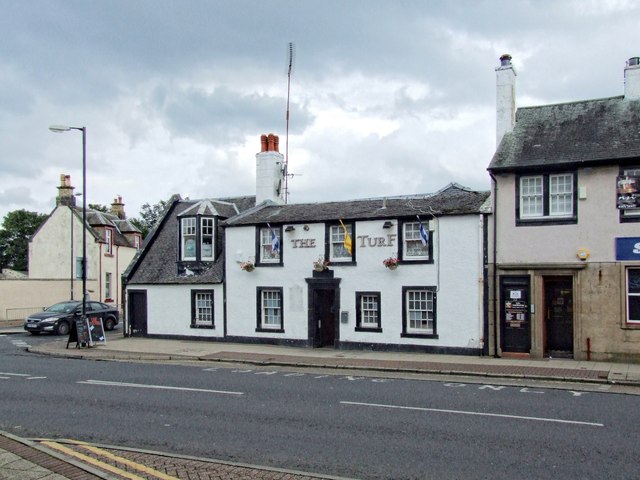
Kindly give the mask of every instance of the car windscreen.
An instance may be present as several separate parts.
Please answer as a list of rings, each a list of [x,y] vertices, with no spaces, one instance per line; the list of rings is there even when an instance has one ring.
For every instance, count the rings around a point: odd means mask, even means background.
[[[76,303],[72,303],[65,302],[61,303],[55,304],[47,308],[46,311],[50,312],[59,313],[69,313],[73,311],[77,305]]]

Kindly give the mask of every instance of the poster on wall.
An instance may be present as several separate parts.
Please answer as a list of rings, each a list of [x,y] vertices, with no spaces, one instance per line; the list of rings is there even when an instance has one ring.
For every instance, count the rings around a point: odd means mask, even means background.
[[[640,208],[640,177],[624,176],[618,176],[616,185],[617,205],[617,209],[633,209]]]

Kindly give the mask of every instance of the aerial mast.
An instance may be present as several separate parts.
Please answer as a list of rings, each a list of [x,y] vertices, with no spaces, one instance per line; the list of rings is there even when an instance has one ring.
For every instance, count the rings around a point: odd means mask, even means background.
[[[290,103],[290,97],[291,77],[293,66],[295,45],[291,42],[288,43],[288,53],[287,92],[286,115],[286,125],[285,148],[284,177],[285,178],[284,195],[285,204],[288,203],[288,194],[289,196],[288,184],[289,174],[288,169],[289,133]]]

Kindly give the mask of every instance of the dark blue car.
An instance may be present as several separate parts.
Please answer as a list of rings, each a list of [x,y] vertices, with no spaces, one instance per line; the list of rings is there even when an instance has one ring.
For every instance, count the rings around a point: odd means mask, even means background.
[[[34,335],[45,332],[61,335],[68,335],[73,321],[81,316],[82,312],[82,301],[68,301],[55,304],[45,309],[41,312],[29,315],[25,320],[24,329]],[[100,317],[103,323],[104,329],[108,331],[113,330],[119,321],[119,313],[117,309],[107,304],[94,301],[87,301],[85,306],[87,315],[91,317]]]

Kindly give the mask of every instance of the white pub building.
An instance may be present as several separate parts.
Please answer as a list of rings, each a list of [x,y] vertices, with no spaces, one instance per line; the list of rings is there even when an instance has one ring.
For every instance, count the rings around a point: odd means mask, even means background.
[[[283,155],[278,152],[278,137],[263,135],[261,152],[257,154],[256,197],[186,201],[176,196],[143,250],[127,271],[127,310],[126,333],[161,337],[351,349],[400,350],[476,355],[484,353],[488,335],[487,292],[487,272],[489,192],[476,192],[452,183],[436,193],[347,201],[286,205],[282,197]]]

